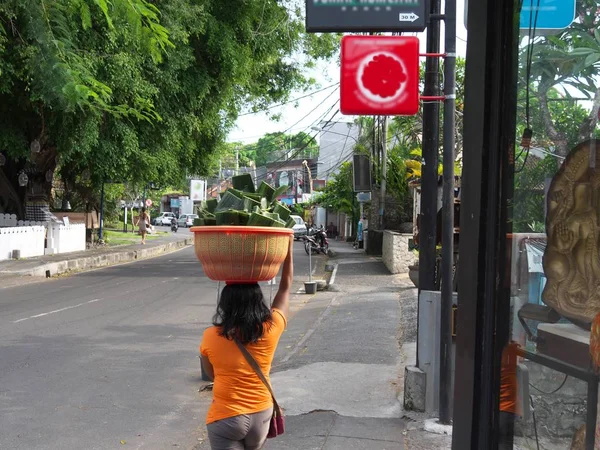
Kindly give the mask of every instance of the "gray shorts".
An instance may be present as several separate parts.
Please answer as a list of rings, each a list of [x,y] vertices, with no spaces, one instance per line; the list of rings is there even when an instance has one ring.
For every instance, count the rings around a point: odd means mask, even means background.
[[[216,421],[207,425],[208,435],[212,450],[260,450],[264,446],[269,428],[271,418],[273,414],[273,407],[260,412],[247,415],[240,415]]]

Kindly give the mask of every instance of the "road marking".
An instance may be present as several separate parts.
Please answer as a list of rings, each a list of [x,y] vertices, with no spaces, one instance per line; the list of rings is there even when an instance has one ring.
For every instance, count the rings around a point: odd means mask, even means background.
[[[333,285],[335,281],[336,276],[338,268],[338,264],[335,264],[332,273],[329,283],[329,285]]]
[[[78,304],[48,312],[39,314],[32,316],[20,319],[11,323],[15,324],[28,320],[42,317],[64,311],[83,306],[97,302],[104,299],[100,298]],[[179,277],[165,279],[156,284],[152,285],[145,286],[146,289],[152,289],[153,287],[168,283],[175,280],[179,280]],[[125,295],[139,290],[137,287],[136,288],[129,290],[124,291],[119,294],[124,297]]]
[[[15,324],[28,320],[45,316],[53,314],[67,310],[75,308],[100,301],[101,299],[95,299],[87,302],[82,303],[63,308],[48,312],[39,314],[25,318],[24,318],[11,322]]]

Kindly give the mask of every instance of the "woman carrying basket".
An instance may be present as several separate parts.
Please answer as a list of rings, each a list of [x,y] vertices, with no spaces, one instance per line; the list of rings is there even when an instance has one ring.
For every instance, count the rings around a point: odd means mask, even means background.
[[[289,307],[289,299],[293,276],[293,239],[291,236],[287,256],[283,264],[281,281],[271,309],[266,304],[259,284],[227,284],[221,294],[212,326],[205,330],[200,348],[203,368],[208,377],[214,380],[213,401],[209,409],[206,420],[209,438],[212,450],[260,450],[264,445],[273,415],[274,404],[270,386],[269,372],[279,340],[286,326]]]

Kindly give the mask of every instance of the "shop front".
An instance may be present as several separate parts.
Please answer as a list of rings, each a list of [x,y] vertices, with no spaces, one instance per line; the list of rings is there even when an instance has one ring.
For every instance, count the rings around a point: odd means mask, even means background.
[[[481,0],[468,2],[468,35],[465,84],[464,139],[458,267],[458,297],[453,416],[453,450],[513,448],[587,449],[600,448],[596,433],[600,331],[600,150],[596,145],[600,99],[600,60],[599,3],[595,0],[564,1],[514,0]]]

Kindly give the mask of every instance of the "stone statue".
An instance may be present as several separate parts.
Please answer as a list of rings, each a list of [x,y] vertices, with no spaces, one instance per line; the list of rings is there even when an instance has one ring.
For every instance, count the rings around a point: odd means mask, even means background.
[[[580,144],[572,150],[553,179],[547,196],[547,210],[546,229],[548,241],[543,261],[547,282],[543,295],[543,301],[562,315],[579,324],[589,325],[600,311],[600,155],[596,150],[597,141],[591,140]]]

